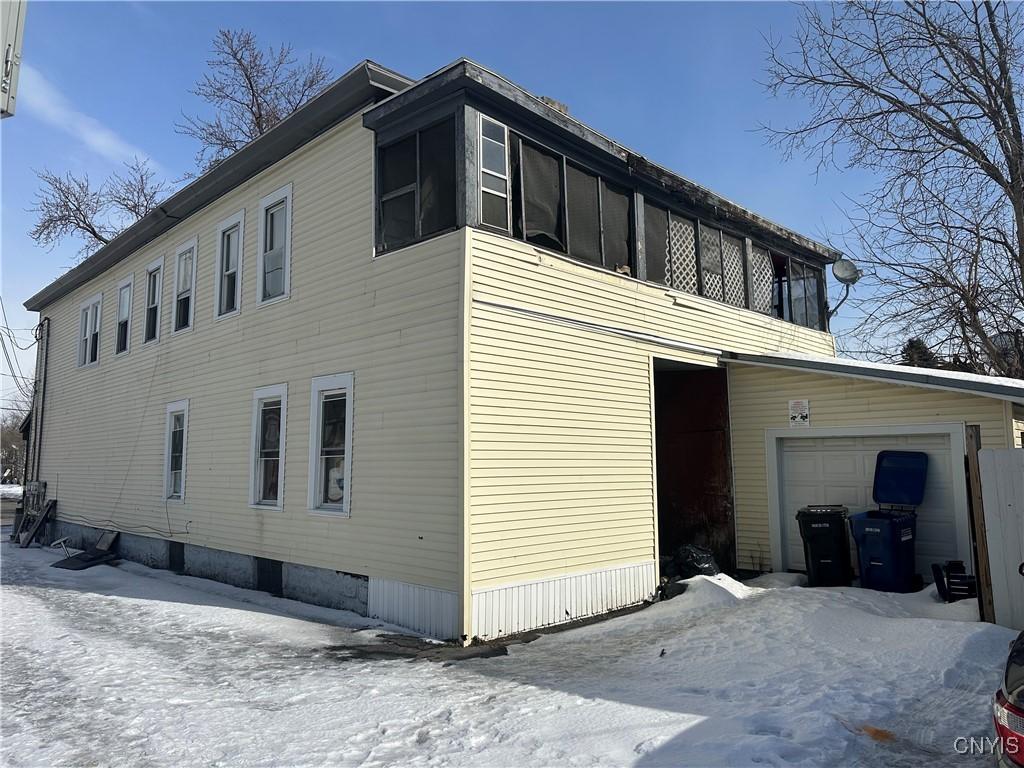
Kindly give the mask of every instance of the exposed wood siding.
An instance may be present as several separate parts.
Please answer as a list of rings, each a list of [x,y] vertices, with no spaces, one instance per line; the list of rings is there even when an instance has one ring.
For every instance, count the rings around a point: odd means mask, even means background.
[[[833,354],[832,336],[696,297],[687,296],[579,264],[514,240],[473,230],[470,234],[472,302],[470,327],[469,466],[471,581],[473,590],[652,560],[656,557],[651,364],[655,355],[715,366],[715,355],[683,351],[655,341],[626,337],[612,328],[706,347],[753,351],[789,350]],[[611,327],[609,331],[571,326],[517,310],[527,310]]]
[[[372,260],[372,134],[354,117],[186,220],[115,268],[45,309],[53,321],[41,472],[64,517],[214,547],[448,590],[460,590],[459,423],[459,289],[465,235],[451,234]],[[307,512],[310,383],[313,376],[354,371],[351,520]],[[288,384],[287,438],[283,512],[249,508],[252,390],[280,383]],[[290,299],[257,307],[256,245],[260,198],[290,182],[293,192]],[[245,211],[240,315],[214,321],[216,224],[244,207]],[[186,398],[190,400],[186,502],[165,504],[162,498],[166,403]],[[194,330],[172,336],[174,246],[197,235],[198,263]],[[100,290],[104,295],[100,362],[96,368],[75,367],[79,303]],[[143,345],[146,264],[165,253],[160,343]],[[135,273],[131,353],[114,358],[116,284]]]
[[[1009,445],[1003,401],[978,396],[835,376],[788,371],[781,369],[731,363],[729,367],[730,408],[737,537],[737,563],[740,568],[766,569],[771,563],[766,463],[765,429],[788,427],[788,401],[809,398],[811,427],[885,426],[961,422],[980,425],[983,446],[1000,448]],[[799,437],[800,429],[793,429],[793,437]]]

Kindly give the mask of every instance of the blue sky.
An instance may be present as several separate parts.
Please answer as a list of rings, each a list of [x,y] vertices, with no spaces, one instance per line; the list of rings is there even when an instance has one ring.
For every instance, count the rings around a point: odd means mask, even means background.
[[[37,247],[27,235],[34,221],[29,209],[37,186],[34,170],[73,171],[101,179],[134,154],[147,156],[168,180],[193,169],[194,142],[172,130],[182,112],[202,111],[202,104],[187,91],[203,72],[213,36],[220,27],[248,27],[266,43],[291,42],[299,56],[322,55],[338,75],[365,57],[413,77],[423,76],[464,55],[474,59],[530,90],[567,103],[573,115],[631,148],[757,212],[809,236],[824,239],[843,230],[845,197],[860,195],[872,181],[861,173],[829,171],[816,176],[813,162],[787,161],[756,130],[761,123],[788,124],[804,113],[806,104],[770,98],[758,81],[764,80],[765,36],[789,38],[800,9],[789,3],[522,4],[164,3],[28,3],[18,113],[0,124],[2,172],[2,294],[11,327],[30,328],[36,317],[21,308],[23,300],[74,264],[78,246],[72,242],[51,251]],[[22,369],[31,376],[32,350],[18,353]]]

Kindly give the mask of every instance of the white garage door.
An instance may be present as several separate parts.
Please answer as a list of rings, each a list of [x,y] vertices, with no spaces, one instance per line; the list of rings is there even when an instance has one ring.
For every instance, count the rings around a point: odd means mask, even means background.
[[[875,459],[880,450],[911,450],[927,452],[929,460],[925,497],[918,510],[916,555],[917,570],[927,581],[931,581],[930,565],[953,559],[963,559],[969,570],[973,570],[970,555],[966,501],[956,499],[949,434],[912,434],[871,437],[830,437],[786,438],[782,440],[780,507],[783,519],[781,526],[784,568],[798,570],[805,569],[803,548],[795,513],[802,507],[813,504],[840,504],[848,506],[851,513],[877,508],[871,499]]]

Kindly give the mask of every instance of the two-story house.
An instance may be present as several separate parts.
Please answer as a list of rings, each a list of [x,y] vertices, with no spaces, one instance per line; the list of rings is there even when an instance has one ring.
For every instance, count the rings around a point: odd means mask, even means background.
[[[827,318],[825,267],[840,255],[651,162],[577,121],[557,102],[536,97],[473,62],[461,60],[415,83],[370,61],[360,64],[283,122],[177,193],[102,249],[28,300],[41,322],[29,472],[58,503],[56,533],[86,544],[103,529],[119,530],[121,557],[369,615],[444,638],[493,637],[600,613],[645,600],[657,587],[659,555],[689,541],[712,547],[723,567],[756,570],[802,567],[802,550],[793,541],[792,512],[803,503],[863,492],[863,460],[884,441],[923,447],[935,454],[935,553],[961,553],[963,425],[980,422],[985,443],[1002,447],[1012,441],[1013,402],[1024,402],[1021,384],[837,360]],[[790,428],[790,400],[810,417]]]

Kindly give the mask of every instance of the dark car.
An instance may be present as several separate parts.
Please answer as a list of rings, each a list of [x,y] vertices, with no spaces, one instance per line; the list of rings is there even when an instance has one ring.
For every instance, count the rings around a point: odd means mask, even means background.
[[[1024,632],[1011,644],[1002,686],[996,693],[993,705],[993,716],[996,734],[999,741],[998,764],[1001,768],[1016,768],[1024,765]]]

